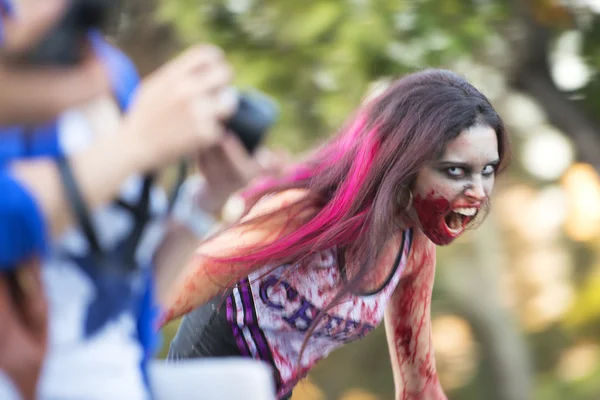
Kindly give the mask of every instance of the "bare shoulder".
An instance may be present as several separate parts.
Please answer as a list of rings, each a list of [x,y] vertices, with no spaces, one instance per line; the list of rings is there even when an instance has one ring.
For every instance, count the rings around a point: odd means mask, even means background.
[[[242,218],[242,221],[246,221],[255,218],[271,213],[289,206],[304,199],[308,196],[308,191],[305,189],[290,189],[285,191],[266,196],[257,202],[250,210],[247,215]]]
[[[235,224],[203,242],[197,252],[204,255],[219,255],[224,256],[239,255],[249,251],[249,249],[266,245],[289,233],[305,222],[311,211],[303,209],[297,212],[293,211],[278,213],[276,212],[303,199],[309,193],[304,190],[290,190],[271,195],[260,200],[241,220],[239,224]]]

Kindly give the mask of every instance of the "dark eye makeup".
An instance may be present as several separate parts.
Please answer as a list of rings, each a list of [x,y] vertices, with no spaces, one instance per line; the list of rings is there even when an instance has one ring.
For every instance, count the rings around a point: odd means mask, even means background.
[[[475,168],[471,165],[467,163],[453,162],[448,162],[442,161],[437,164],[437,168],[439,172],[443,174],[452,179],[461,179],[472,174]],[[500,160],[495,160],[485,165],[481,172],[480,172],[482,176],[487,177],[493,176],[496,172],[497,166]]]

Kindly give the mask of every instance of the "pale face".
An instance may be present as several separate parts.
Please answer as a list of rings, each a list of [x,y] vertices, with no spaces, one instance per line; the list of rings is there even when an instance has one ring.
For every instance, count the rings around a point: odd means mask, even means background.
[[[414,197],[414,207],[425,235],[437,245],[446,245],[462,234],[468,224],[487,201],[494,187],[496,169],[499,160],[497,133],[490,127],[478,125],[463,131],[453,140],[449,142],[442,156],[422,169],[418,174],[412,190]]]

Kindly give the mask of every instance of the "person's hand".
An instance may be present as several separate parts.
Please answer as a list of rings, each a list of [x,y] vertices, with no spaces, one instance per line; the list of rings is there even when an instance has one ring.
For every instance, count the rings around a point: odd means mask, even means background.
[[[134,140],[134,145],[139,147],[143,169],[159,167],[214,144],[223,136],[224,120],[232,114],[236,105],[235,95],[228,90],[232,77],[232,67],[225,61],[222,51],[215,47],[206,45],[192,48],[179,57],[162,67],[144,81],[136,95],[131,109],[122,122],[122,126],[128,138]]]
[[[277,174],[284,165],[284,157],[264,148],[258,148],[254,155],[249,154],[243,146],[239,139],[229,132],[221,141],[207,149],[200,152],[197,158],[197,165],[205,180],[205,185],[198,199],[200,207],[205,211],[213,214],[219,211],[231,195],[246,186],[253,180],[259,176]]]
[[[101,61],[90,52],[83,64],[72,67],[15,66],[8,62],[14,55],[23,54],[34,47],[60,18],[66,4],[65,0],[44,0],[46,1],[26,2],[29,6],[22,9],[17,19],[1,15],[0,29],[3,28],[0,59],[0,125],[29,124],[44,122],[54,117],[63,111],[74,106],[85,103],[99,95],[108,92],[110,88],[109,77]]]
[[[227,134],[220,142],[198,154],[197,159],[197,165],[204,179],[204,185],[201,194],[198,199],[199,205],[204,211],[214,214],[219,211],[229,196],[246,185],[261,172],[260,164],[248,153],[240,141],[231,134]]]

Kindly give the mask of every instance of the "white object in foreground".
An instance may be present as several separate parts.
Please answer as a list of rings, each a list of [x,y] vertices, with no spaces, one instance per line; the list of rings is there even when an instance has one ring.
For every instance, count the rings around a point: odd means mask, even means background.
[[[151,363],[149,368],[150,380],[154,400],[194,400],[198,399],[207,400],[237,399],[250,400],[275,400],[275,391],[271,366],[255,360],[234,358],[212,359],[206,358],[193,360],[183,360],[172,363],[156,360]]]

